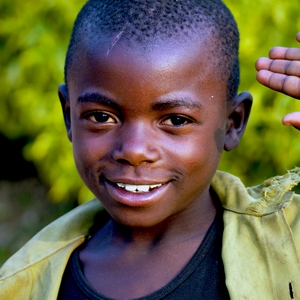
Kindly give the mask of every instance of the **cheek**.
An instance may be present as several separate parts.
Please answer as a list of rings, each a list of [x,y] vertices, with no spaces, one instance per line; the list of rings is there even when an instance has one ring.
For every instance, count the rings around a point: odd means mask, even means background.
[[[192,137],[184,139],[169,146],[170,159],[176,167],[182,173],[188,176],[193,176],[195,173],[197,178],[204,173],[204,176],[209,175],[206,173],[214,173],[217,168],[221,155],[221,151],[219,151],[221,147],[223,138],[221,136],[223,135],[218,136],[218,143],[216,140],[214,131],[208,131],[203,128],[203,130],[199,130],[198,134],[194,134]]]
[[[99,166],[99,162],[101,161],[108,151],[105,146],[107,144],[103,138],[96,137],[95,135],[87,134],[83,132],[78,131],[73,134],[73,150],[75,163],[78,170],[81,176],[86,176],[87,173],[94,173]]]
[[[218,128],[218,130],[217,128],[214,134],[214,138],[216,146],[217,149],[220,154],[222,153],[224,147],[225,139],[225,133],[226,133],[225,129]]]
[[[73,143],[73,152],[75,164],[78,172],[82,179],[86,182],[85,178],[86,178],[90,168],[91,168],[93,158],[92,157],[89,152],[85,151],[85,147],[80,143],[80,144]]]
[[[217,168],[221,155],[217,147],[214,137],[209,137],[211,138],[207,139],[200,144],[195,145],[194,149],[195,150],[190,153],[190,165],[194,167],[192,170],[197,173],[201,173],[201,174],[205,173],[204,176],[209,176],[208,172],[209,173],[214,173]]]

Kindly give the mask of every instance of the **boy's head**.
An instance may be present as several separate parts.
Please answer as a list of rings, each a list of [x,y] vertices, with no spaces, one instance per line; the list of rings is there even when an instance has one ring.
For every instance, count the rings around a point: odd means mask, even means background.
[[[75,23],[67,55],[65,67],[65,79],[68,83],[68,73],[79,51],[84,45],[89,48],[96,47],[107,47],[97,42],[105,37],[111,40],[107,53],[109,52],[119,40],[134,48],[138,45],[146,50],[150,50],[152,45],[158,40],[175,40],[185,42],[201,40],[207,35],[213,42],[211,62],[221,75],[223,80],[228,81],[227,99],[233,99],[236,95],[239,83],[239,64],[238,60],[239,32],[235,21],[231,13],[221,0],[176,0],[172,1],[156,0],[133,1],[129,0],[89,0],[79,14]]]
[[[119,222],[131,226],[153,226],[175,216],[184,214],[193,215],[200,210],[205,214],[212,206],[209,189],[212,178],[217,168],[223,149],[230,150],[237,146],[244,130],[251,104],[251,97],[247,94],[236,95],[239,77],[238,64],[238,32],[233,17],[220,1],[186,1],[100,1],[92,0],[84,7],[76,22],[66,61],[66,85],[60,86],[59,92],[69,138],[73,144],[76,166],[84,182],[101,201],[113,218]]]

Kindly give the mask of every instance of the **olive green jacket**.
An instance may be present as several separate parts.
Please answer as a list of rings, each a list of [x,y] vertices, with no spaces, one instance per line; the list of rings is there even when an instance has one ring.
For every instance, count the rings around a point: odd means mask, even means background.
[[[225,268],[226,282],[231,299],[279,300],[292,299],[300,299],[300,263],[299,259],[300,243],[300,197],[289,190],[300,181],[300,169],[295,169],[283,176],[278,176],[268,180],[262,185],[246,189],[237,177],[218,171],[213,179],[212,186],[218,195],[224,208],[224,228],[222,256]],[[22,248],[4,264],[0,271],[0,300],[55,300],[57,296],[62,276],[69,258],[73,250],[83,243],[89,231],[102,209],[99,200],[94,200],[78,207],[45,228],[34,237]]]

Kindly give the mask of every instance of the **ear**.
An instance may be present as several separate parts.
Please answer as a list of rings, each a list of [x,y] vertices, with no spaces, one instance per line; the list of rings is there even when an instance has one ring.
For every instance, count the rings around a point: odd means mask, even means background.
[[[237,147],[242,137],[246,127],[249,117],[252,105],[253,99],[251,94],[247,92],[244,92],[238,95],[237,95],[235,99],[229,103],[228,112],[227,128],[224,147],[224,150],[229,151]]]
[[[70,107],[70,103],[68,90],[66,84],[60,84],[58,88],[58,94],[62,108],[64,120],[67,132],[68,139],[72,142],[72,133],[71,126]]]

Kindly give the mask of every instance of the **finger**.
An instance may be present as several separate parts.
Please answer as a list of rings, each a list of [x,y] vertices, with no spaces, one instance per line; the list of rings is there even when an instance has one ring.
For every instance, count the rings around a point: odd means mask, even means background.
[[[282,122],[284,125],[289,126],[293,126],[299,130],[300,130],[300,112],[292,112],[294,113],[287,114],[287,115],[283,117]]]
[[[255,66],[258,71],[261,70],[267,70],[271,71],[275,73],[279,73],[288,75],[299,76],[300,78],[300,61],[293,61],[279,60],[274,60],[267,58],[261,58],[259,59],[258,59]]]
[[[270,58],[273,59],[278,59],[295,60],[300,60],[300,48],[294,48],[278,47],[274,47],[274,48],[270,50],[269,55]]]
[[[269,84],[270,78],[273,73],[267,70],[259,70],[256,76],[257,81],[264,85],[265,86],[269,87]]]
[[[282,75],[283,74],[272,73],[269,79],[269,84],[268,82],[269,87],[275,90],[283,93],[295,98],[300,99],[300,81],[299,77]]]
[[[295,98],[300,99],[300,78],[295,76],[289,76],[272,72],[267,70],[260,70],[257,74],[257,80],[262,84],[276,91],[281,92]]]
[[[270,59],[265,57],[260,57],[262,58],[259,58],[256,62],[255,66],[257,71],[262,70],[267,70],[269,69],[271,64],[273,60]]]
[[[273,59],[285,59],[286,55],[286,53],[288,49],[287,47],[281,47],[277,46],[277,47],[272,48],[269,53],[269,57]]]
[[[289,75],[296,76],[300,76],[300,61],[296,61],[276,60],[271,60],[269,63],[269,71],[271,71],[275,73],[279,73]]]
[[[300,32],[299,32],[296,37],[296,39],[299,43],[300,41]]]

